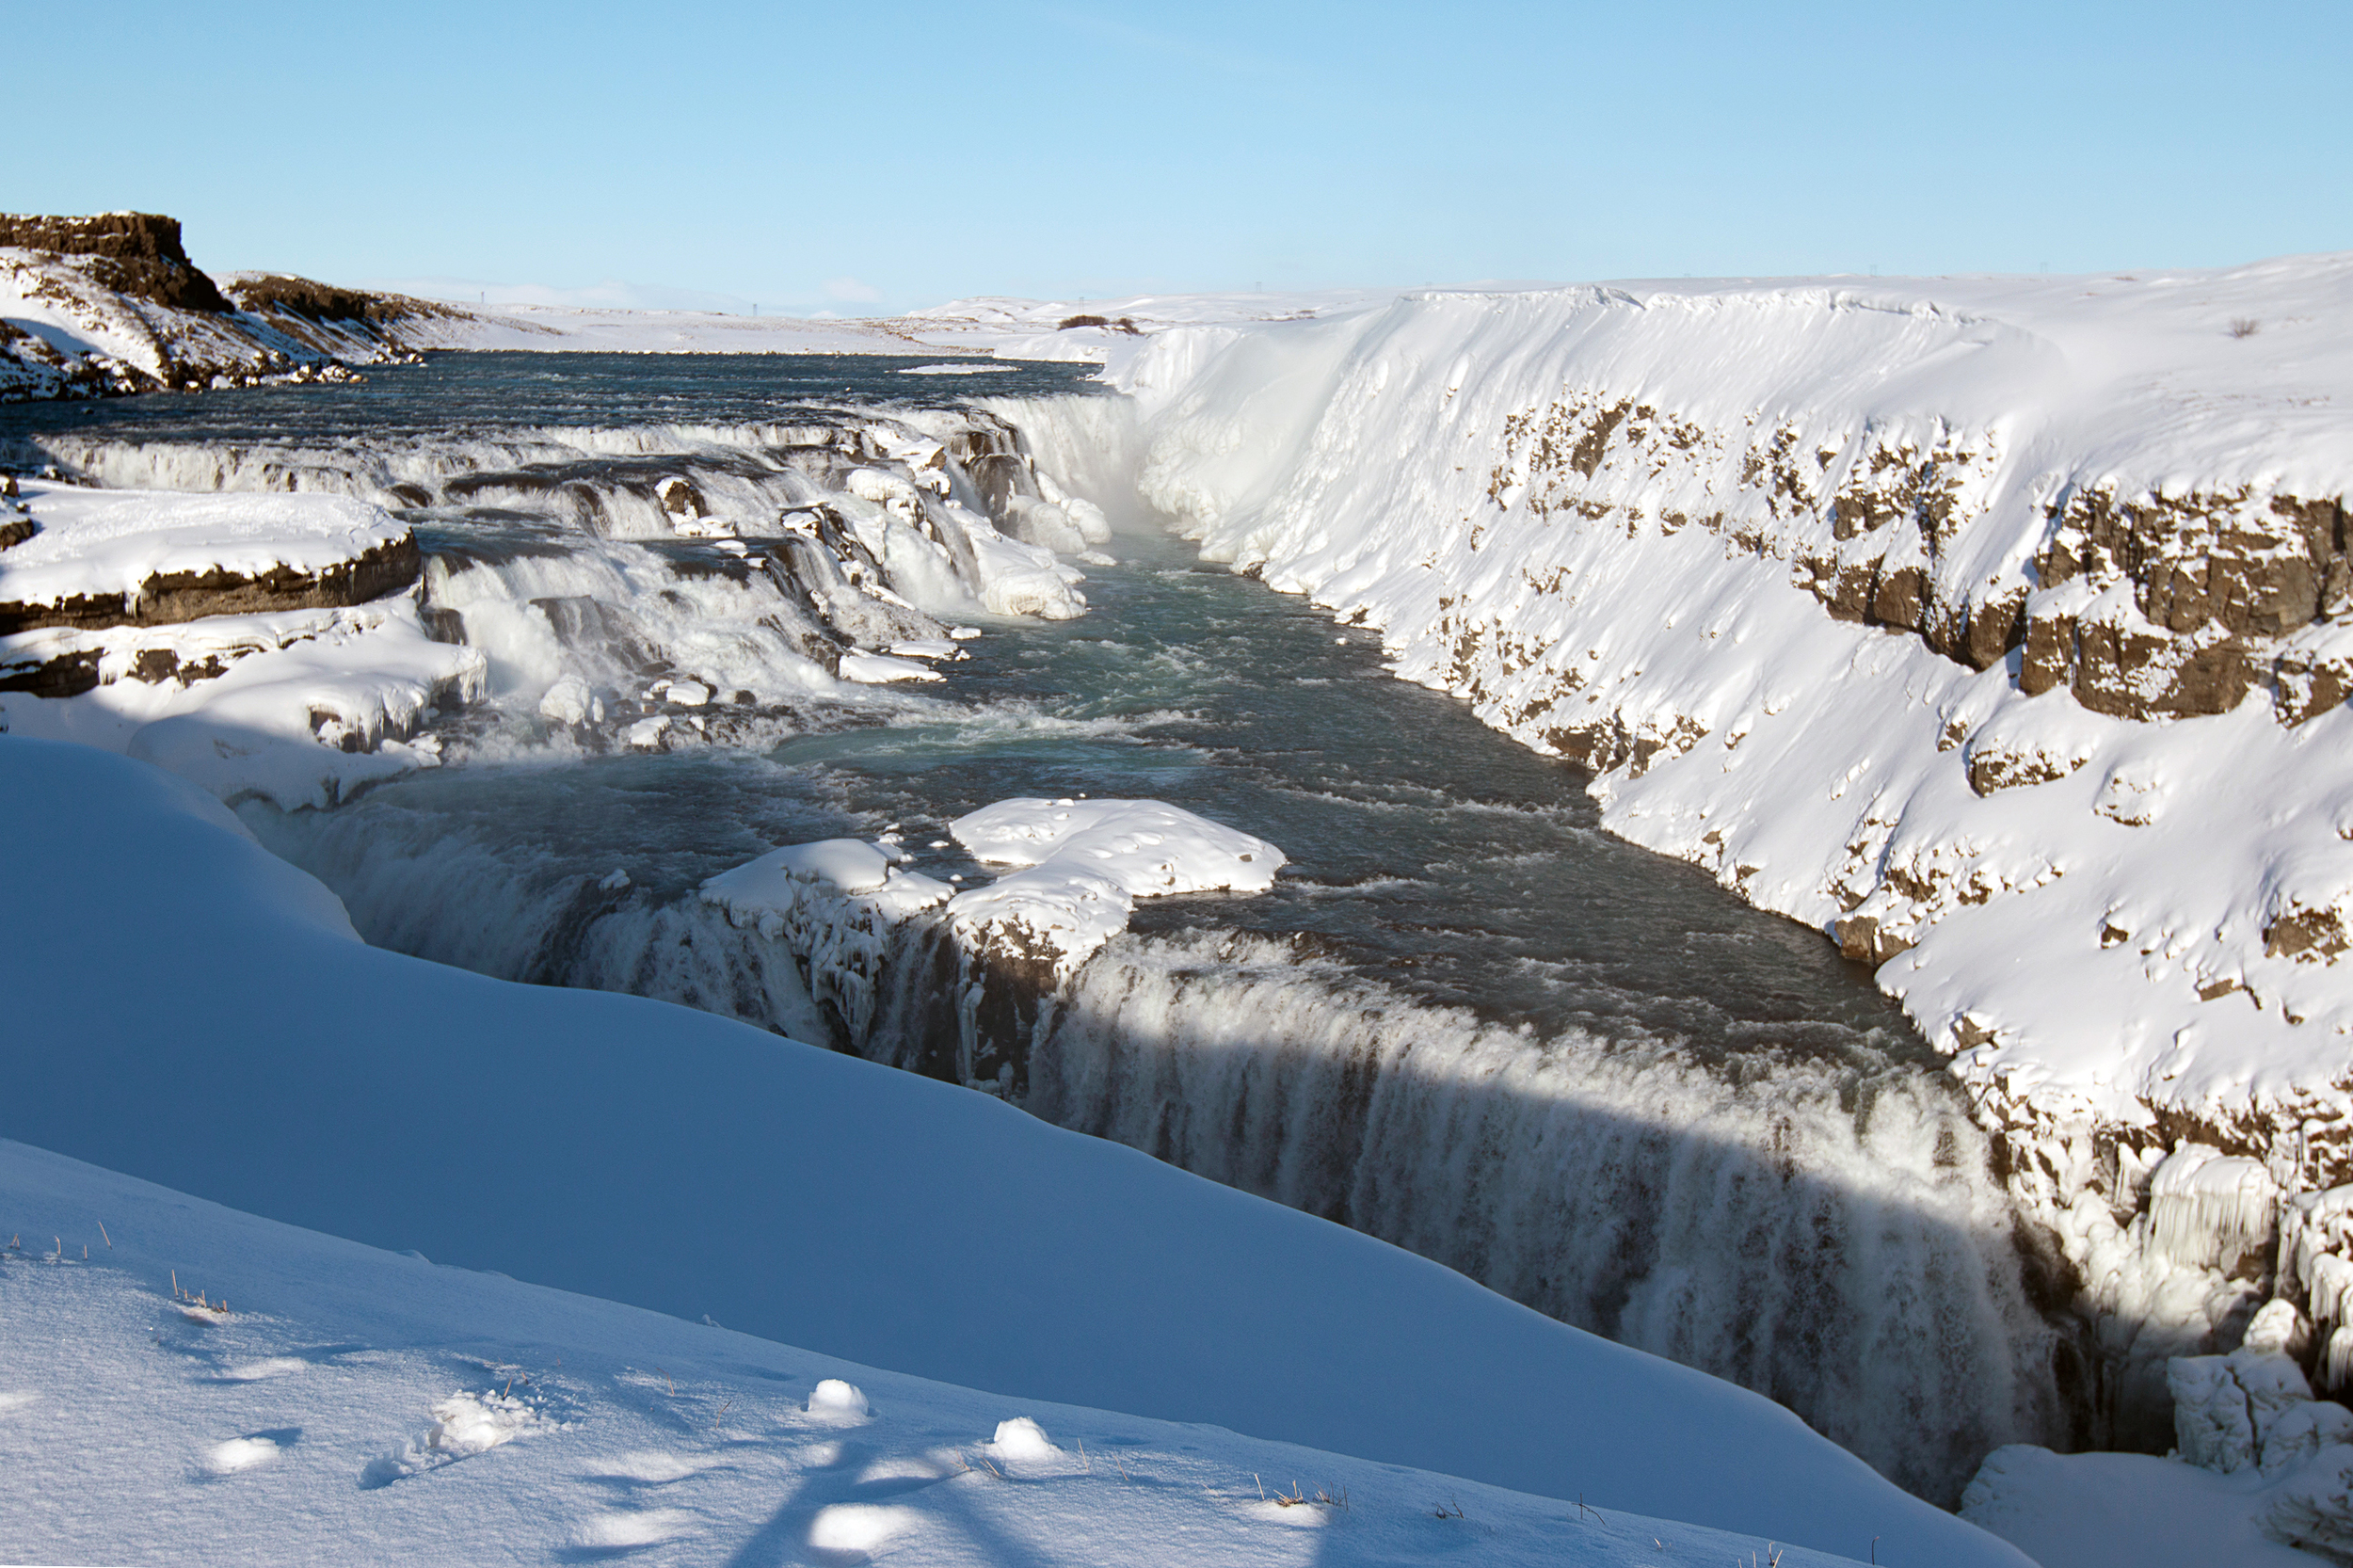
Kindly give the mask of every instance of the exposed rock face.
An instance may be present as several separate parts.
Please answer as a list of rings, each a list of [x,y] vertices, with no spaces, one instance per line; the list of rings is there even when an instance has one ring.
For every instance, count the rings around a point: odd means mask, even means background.
[[[351,364],[413,360],[445,325],[473,319],[465,312],[428,302],[269,274],[230,279],[227,294],[187,259],[176,219],[145,214],[109,214],[86,218],[0,214],[0,307],[10,319],[0,323],[0,399],[107,396],[162,389],[196,391],[265,381],[352,380]]]
[[[1731,549],[1769,558],[1788,549],[1758,517],[1796,525],[1827,515],[1835,551],[1790,553],[1792,578],[1835,618],[1913,633],[1946,658],[1983,670],[2020,651],[2019,689],[2031,696],[2064,686],[2089,711],[2141,721],[2225,712],[2263,687],[2282,724],[2300,724],[2353,695],[2353,651],[2301,646],[2295,633],[2339,623],[2353,607],[2353,530],[2345,498],[2237,488],[2176,495],[2072,488],[2047,505],[2047,541],[2031,561],[2031,579],[1955,585],[1944,559],[1952,539],[1983,511],[2000,454],[1996,437],[1947,429],[1928,447],[1866,426],[1837,444],[1801,441],[1797,429],[1723,431],[1632,400],[1574,395],[1508,420],[1489,498],[1522,502],[1534,514],[1673,533],[1690,525],[1721,536]],[[1612,474],[1735,468],[1738,482],[1709,510],[1650,512],[1619,497]],[[1564,755],[1600,771],[1630,763],[1637,775],[1668,738],[1633,734],[1615,712],[1548,738]],[[1483,627],[1465,623],[1456,663],[1466,672],[1485,654]],[[1564,691],[1577,690],[1575,670],[1563,673]]]
[[[473,319],[463,311],[411,296],[336,286],[284,274],[253,274],[232,278],[226,289],[238,310],[319,353],[347,360],[415,359],[411,330],[439,322],[456,322]]]
[[[89,274],[116,292],[180,309],[222,313],[234,308],[208,276],[196,268],[183,247],[179,219],[155,214],[108,213],[85,217],[0,214],[0,245],[99,259]]]
[[[0,603],[0,637],[48,627],[88,631],[120,626],[160,626],[213,616],[355,606],[406,589],[418,580],[422,560],[413,537],[405,536],[314,573],[282,566],[254,576],[221,570],[151,575],[136,594],[85,594],[52,603]],[[39,695],[72,695],[45,690]]]

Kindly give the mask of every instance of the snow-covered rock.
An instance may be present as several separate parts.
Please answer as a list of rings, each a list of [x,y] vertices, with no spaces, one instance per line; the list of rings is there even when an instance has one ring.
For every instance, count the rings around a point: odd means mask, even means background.
[[[183,247],[178,220],[152,214],[114,213],[80,218],[0,214],[0,401],[110,395],[160,389],[200,391],[216,387],[358,379],[347,364],[412,360],[418,347],[449,345],[448,330],[471,320],[464,312],[417,299],[330,286],[276,274],[230,275],[226,291],[193,264]]]
[[[0,555],[0,728],[118,749],[181,773],[228,800],[259,794],[288,808],[330,804],[357,784],[437,763],[436,743],[419,733],[435,712],[480,698],[488,668],[480,651],[433,640],[408,588],[419,572],[409,531],[375,505],[329,495],[189,495],[24,484],[22,501],[37,531]]]
[[[951,834],[982,861],[1021,867],[988,885],[957,894],[948,906],[948,917],[970,948],[1013,961],[1042,964],[1056,976],[1065,976],[1099,945],[1125,930],[1134,899],[1206,890],[1261,891],[1271,887],[1286,856],[1269,842],[1160,802],[1148,800],[1019,798],[999,802],[950,823]]]
[[[23,514],[33,528],[29,537],[0,552],[0,636],[51,625],[95,630],[115,625],[157,625],[217,615],[353,605],[384,597],[412,584],[419,574],[419,553],[408,528],[374,504],[331,495],[193,495],[25,482],[20,486]]]

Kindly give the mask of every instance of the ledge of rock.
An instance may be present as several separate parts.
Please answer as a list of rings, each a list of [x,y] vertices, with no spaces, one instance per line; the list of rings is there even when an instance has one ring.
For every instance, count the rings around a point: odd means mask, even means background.
[[[0,637],[51,627],[81,630],[171,624],[211,616],[342,607],[362,603],[406,589],[420,576],[421,555],[408,528],[374,505],[331,496],[193,496],[143,491],[94,491],[61,486],[26,486],[25,500],[40,530],[0,557]]]

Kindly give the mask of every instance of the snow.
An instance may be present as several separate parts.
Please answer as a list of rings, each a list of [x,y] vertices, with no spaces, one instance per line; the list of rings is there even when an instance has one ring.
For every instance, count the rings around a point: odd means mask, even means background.
[[[646,1561],[776,1560],[854,1551],[924,1564],[1391,1562],[1475,1546],[1483,1561],[1615,1564],[1634,1546],[1699,1559],[1772,1549],[1770,1543],[1550,1499],[1196,1426],[1009,1397],[881,1371],[720,1328],[357,1245],[251,1216],[16,1144],[0,1142],[0,1225],[72,1233],[71,1248],[0,1251],[12,1348],[0,1382],[0,1506],[10,1560],[117,1561],[228,1554],[248,1562],[536,1562],[655,1547]],[[233,1311],[175,1310],[173,1278],[235,1282]],[[1277,1478],[1348,1503],[1279,1510],[1261,1500],[1254,1474]],[[1790,1563],[1835,1560],[1800,1550]]]
[[[1990,1455],[1961,1509],[1961,1517],[2005,1538],[2044,1568],[2313,1568],[2318,1559],[2265,1535],[2259,1523],[2272,1500],[2255,1472],[2228,1478],[2172,1460],[2137,1454],[2091,1453],[2062,1455],[2029,1446],[2011,1446]]]
[[[1378,628],[1400,674],[1468,696],[1483,717],[1539,749],[1592,748],[1606,825],[1639,843],[1697,862],[1753,902],[1822,928],[1877,932],[1880,978],[1978,1093],[2028,1114],[2150,1128],[2167,1108],[2216,1118],[2253,1106],[2288,1127],[2353,1075],[2353,966],[2266,937],[2288,916],[2353,916],[2352,713],[2285,724],[2262,684],[2233,712],[2143,722],[2087,711],[2066,690],[2025,696],[2013,656],[1979,672],[1909,634],[1832,618],[1806,584],[1817,562],[1855,562],[1903,531],[1847,533],[1834,499],[1869,493],[1881,457],[1932,472],[1948,510],[1936,557],[1917,558],[1939,603],[1988,607],[2025,594],[2032,615],[2138,614],[2081,600],[2089,578],[2041,587],[2033,563],[2069,497],[2216,497],[2256,528],[2270,496],[2339,497],[2353,488],[2353,257],[2308,257],[2217,271],[2109,278],[1750,280],[1414,293],[1292,322],[1178,325],[1142,340],[1110,376],[1135,397],[1135,472],[1143,495],[1217,558]],[[2323,621],[2275,643],[2332,659],[2340,635]]]
[[[1040,799],[1024,797],[998,802],[949,824],[951,834],[982,861],[1026,868],[955,896],[946,911],[966,943],[976,948],[1047,959],[1058,974],[1066,975],[1101,944],[1125,930],[1134,899],[1217,889],[1254,893],[1270,888],[1286,856],[1272,843],[1158,801],[1109,799]]]
[[[374,504],[340,497],[299,495],[190,495],[153,491],[114,491],[25,481],[22,486],[23,502],[40,530],[24,542],[0,552],[0,603],[52,605],[77,596],[123,595],[136,606],[142,586],[154,575],[222,572],[256,578],[280,566],[312,575],[408,537],[408,528]]]
[[[903,681],[929,682],[942,680],[941,675],[915,659],[885,654],[852,652],[841,655],[839,664],[840,679],[865,684],[877,684]]]
[[[430,739],[407,740],[437,704],[459,704],[481,695],[486,665],[478,650],[432,641],[409,599],[400,597],[345,609],[207,617],[168,626],[93,632],[49,629],[0,639],[0,664],[39,663],[75,654],[95,655],[102,685],[68,699],[0,694],[0,729],[122,751],[180,772],[228,800],[259,795],[288,808],[330,804],[367,780],[438,764]],[[146,680],[141,661],[167,656],[175,673]]]
[[[61,1557],[75,1529],[122,1532],[139,1556],[175,1519],[282,1532],[277,1556],[315,1556],[315,1536],[374,1497],[402,1531],[381,1555],[447,1555],[492,1514],[473,1556],[514,1534],[627,1513],[646,1496],[576,1486],[625,1455],[727,1456],[712,1427],[728,1399],[747,1401],[744,1432],[795,1429],[811,1379],[840,1376],[868,1396],[874,1421],[802,1464],[744,1449],[738,1544],[776,1518],[776,1551],[809,1526],[781,1498],[917,1510],[935,1506],[912,1492],[858,1493],[852,1467],[979,1441],[1018,1415],[1065,1449],[1150,1431],[1141,1419],[1209,1424],[1617,1512],[1675,1517],[1851,1557],[2015,1565],[2014,1554],[1913,1498],[1758,1396],[1577,1332],[1347,1229],[1063,1131],[992,1099],[715,1017],[616,994],[508,984],[365,947],[334,897],[273,858],[215,801],[183,780],[87,747],[0,736],[0,818],[38,824],[0,865],[0,904],[16,916],[0,950],[12,1035],[54,1048],[0,1053],[0,1135],[120,1172],[104,1203],[67,1203],[54,1183],[28,1211],[24,1161],[8,1150],[11,1227],[96,1240],[97,1220],[145,1283],[101,1301],[48,1297],[80,1316],[37,1326],[13,1288],[10,1388],[39,1397],[0,1421],[13,1453],[77,1467],[74,1485],[32,1485]],[[521,1400],[574,1432],[538,1432],[373,1490],[360,1468],[449,1425],[431,1412],[458,1393]],[[205,1200],[460,1269],[310,1240],[350,1263],[270,1266]],[[1155,1496],[1240,1501],[1225,1434],[1190,1432]],[[989,1391],[918,1437],[883,1430],[918,1400],[881,1375],[814,1356]],[[184,1455],[269,1435],[280,1456],[152,1506]],[[136,1414],[169,1443],[83,1440],[78,1417],[18,1436],[122,1389],[118,1425]],[[176,1327],[158,1289],[166,1265],[237,1307],[215,1326]],[[306,1359],[335,1375],[216,1380],[182,1346],[218,1346],[219,1364]],[[1390,1472],[1332,1470],[1359,1506],[1429,1505]],[[1177,1557],[1230,1558],[1173,1515],[1128,1515]],[[893,1536],[910,1561],[952,1560],[948,1545]],[[103,1285],[109,1271],[60,1263],[45,1277]],[[567,1303],[538,1285],[675,1315]],[[1343,1527],[1312,1531],[1317,1553],[1351,1550]],[[1107,1485],[1101,1457],[1054,1486]],[[60,1471],[0,1466],[0,1487]],[[540,1320],[507,1318],[497,1302],[529,1298]],[[1132,1414],[1095,1425],[1055,1405]],[[519,1518],[503,1496],[556,1497]]]

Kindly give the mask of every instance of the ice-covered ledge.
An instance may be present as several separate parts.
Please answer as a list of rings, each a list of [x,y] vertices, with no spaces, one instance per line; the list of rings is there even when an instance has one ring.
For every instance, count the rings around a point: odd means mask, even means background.
[[[0,551],[0,636],[50,627],[84,630],[171,624],[212,616],[356,606],[412,585],[420,572],[419,552],[408,526],[368,503],[331,495],[194,495],[141,490],[104,490],[34,482],[23,485],[19,505],[28,529],[21,541]]]

